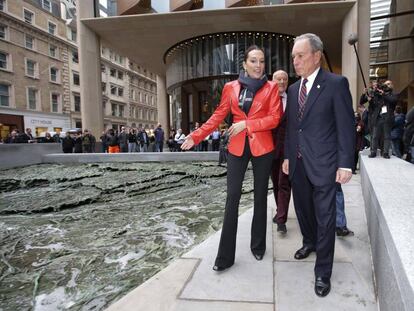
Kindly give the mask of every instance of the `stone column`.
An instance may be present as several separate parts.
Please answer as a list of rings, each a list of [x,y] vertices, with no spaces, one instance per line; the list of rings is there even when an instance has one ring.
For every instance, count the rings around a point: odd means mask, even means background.
[[[168,114],[169,106],[168,99],[168,95],[166,91],[166,80],[165,76],[163,76],[157,75],[156,82],[157,80],[157,101],[158,117],[158,121],[162,126],[164,130],[165,135],[164,133],[165,138],[169,138],[167,136],[169,133],[170,126],[169,121]]]
[[[342,27],[342,74],[347,77],[349,81],[351,94],[353,99],[354,109],[359,102],[360,95],[363,93],[364,87],[363,79],[359,68],[357,58],[353,47],[348,43],[348,39],[351,34],[356,34],[358,37],[358,41],[356,45],[365,79],[367,84],[369,83],[369,44],[370,36],[369,32],[370,18],[370,1],[358,1],[349,12],[344,19]]]
[[[77,1],[77,29],[79,49],[80,81],[81,103],[81,109],[82,127],[91,131],[93,135],[99,137],[103,129],[103,116],[102,97],[101,74],[100,39],[92,30],[82,23],[81,19],[94,17],[94,0]]]
[[[370,12],[371,0],[358,0],[358,38],[359,36],[358,47],[357,45],[360,60],[367,84],[369,84],[370,56]],[[358,101],[359,97],[364,91],[365,86],[364,86],[362,78],[360,74],[358,74],[358,85],[357,83]]]
[[[357,4],[355,4],[346,16],[343,22],[342,29],[342,75],[348,78],[350,90],[352,96],[354,111],[358,100],[357,89],[358,79],[358,75],[360,75],[358,67],[356,55],[353,46],[349,45],[348,39],[351,34],[357,34]],[[358,41],[357,46],[358,49]]]

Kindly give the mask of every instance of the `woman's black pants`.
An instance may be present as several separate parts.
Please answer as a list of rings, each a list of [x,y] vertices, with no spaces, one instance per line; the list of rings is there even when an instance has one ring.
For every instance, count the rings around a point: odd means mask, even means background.
[[[227,165],[227,194],[224,219],[219,247],[215,265],[222,267],[230,267],[234,263],[236,247],[236,240],[238,220],[238,211],[243,181],[248,164],[251,159],[252,162],[254,181],[254,211],[251,229],[251,251],[255,254],[261,255],[265,253],[266,247],[267,204],[268,186],[270,173],[274,154],[272,152],[256,157],[252,156],[247,138],[242,157],[235,156],[229,153]]]

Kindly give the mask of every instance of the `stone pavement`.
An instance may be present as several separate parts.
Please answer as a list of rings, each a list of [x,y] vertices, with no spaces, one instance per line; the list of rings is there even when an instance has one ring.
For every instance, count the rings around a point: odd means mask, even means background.
[[[177,260],[143,284],[109,307],[108,311],[152,310],[157,311],[169,310],[180,311],[205,311],[209,310],[226,311],[299,311],[303,310],[312,311],[341,311],[378,310],[374,286],[370,246],[359,175],[354,176],[350,183],[343,187],[349,228],[355,232],[355,236],[336,239],[335,263],[331,281],[332,287],[330,294],[324,298],[317,297],[313,291],[314,281],[313,269],[315,257],[314,253],[303,261],[298,261],[293,258],[293,254],[301,245],[301,236],[292,203],[287,224],[288,232],[285,236],[276,232],[276,227],[271,221],[275,208],[273,196],[268,196],[268,219],[267,250],[263,261],[256,261],[249,250],[252,208],[239,217],[236,261],[233,267],[223,272],[214,272],[212,268],[217,250],[220,232],[213,235]]]

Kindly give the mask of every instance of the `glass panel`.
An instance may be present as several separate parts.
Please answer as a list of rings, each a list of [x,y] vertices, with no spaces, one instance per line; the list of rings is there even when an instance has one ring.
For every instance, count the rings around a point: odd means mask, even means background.
[[[59,110],[59,95],[57,94],[52,94],[52,112],[58,112]]]
[[[0,106],[9,106],[9,85],[0,84]]]
[[[33,89],[28,89],[29,108],[30,109],[35,110],[36,108],[36,100],[37,90]]]
[[[52,67],[50,71],[51,73],[51,80],[55,82],[57,81],[57,71],[58,73],[57,69],[53,68]]]
[[[24,18],[25,22],[29,23],[31,24],[33,20],[33,13],[30,12],[26,10],[24,10]]]
[[[48,27],[48,28],[50,34],[55,34],[56,26],[55,24],[49,22]]]
[[[294,73],[290,73],[291,65],[290,49],[292,48],[293,36],[272,33],[258,32],[234,32],[228,33],[211,34],[190,39],[170,49],[167,53],[166,59],[167,65],[167,87],[169,91],[172,86],[194,79],[227,75],[237,75],[242,67],[243,60],[245,51],[250,45],[255,44],[265,49],[266,73],[270,75],[279,68],[289,72],[293,79]]]
[[[34,45],[33,46],[34,40],[34,38],[28,35],[26,35],[26,37],[25,44],[26,48],[33,49]]]
[[[27,63],[27,75],[31,76],[32,77],[36,76],[35,75],[35,62],[31,61],[28,60]]]
[[[0,25],[0,38],[2,39],[6,39],[6,26],[2,25]]]
[[[3,53],[0,53],[0,68],[7,69],[7,54]]]

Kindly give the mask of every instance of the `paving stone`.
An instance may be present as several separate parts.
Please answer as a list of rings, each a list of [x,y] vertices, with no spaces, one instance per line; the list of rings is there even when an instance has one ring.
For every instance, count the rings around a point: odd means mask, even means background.
[[[232,301],[273,303],[273,259],[272,236],[270,209],[268,211],[267,250],[263,261],[257,261],[252,255],[250,249],[250,231],[252,215],[252,209],[239,217],[236,257],[235,264],[229,269],[223,272],[218,273],[212,270],[217,250],[218,242],[218,238],[204,242],[202,246],[190,252],[187,256],[192,256],[196,258],[202,258],[201,262],[191,279],[186,286],[179,298]],[[219,232],[215,234],[219,236]]]
[[[376,311],[377,307],[374,295],[366,286],[360,276],[351,263],[336,263],[335,267],[331,280],[331,291],[328,296],[321,298],[314,293],[314,280],[313,263],[305,262],[281,262],[277,261],[275,264],[275,295],[276,305],[275,309],[278,311],[296,311],[301,310],[314,311],[329,311],[333,310],[338,311]]]

